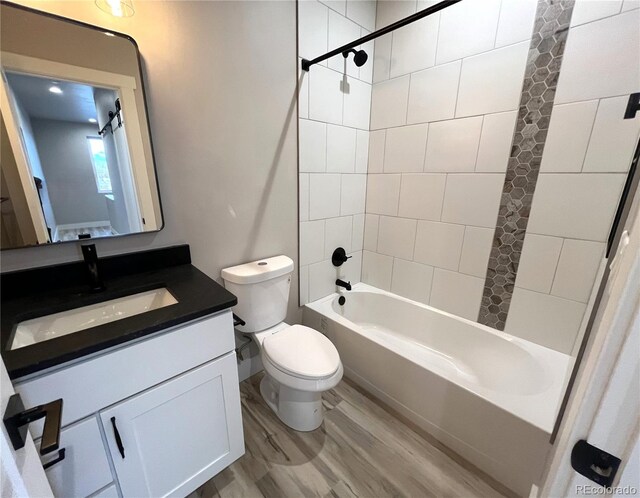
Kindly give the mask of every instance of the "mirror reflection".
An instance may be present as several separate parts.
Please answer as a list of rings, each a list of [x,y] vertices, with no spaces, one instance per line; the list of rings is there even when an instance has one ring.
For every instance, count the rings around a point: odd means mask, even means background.
[[[121,235],[162,229],[162,219],[136,45],[128,38],[50,16],[3,4],[2,9],[0,104],[2,117],[1,206],[1,249]],[[29,33],[37,29],[39,42],[35,44]]]

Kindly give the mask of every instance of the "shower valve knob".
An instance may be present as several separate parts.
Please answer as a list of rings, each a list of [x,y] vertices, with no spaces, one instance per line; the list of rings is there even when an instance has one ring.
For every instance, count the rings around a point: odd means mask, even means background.
[[[332,263],[335,267],[339,267],[340,266],[353,256],[347,256],[346,253],[345,249],[341,247],[339,247],[333,252],[332,257]]]

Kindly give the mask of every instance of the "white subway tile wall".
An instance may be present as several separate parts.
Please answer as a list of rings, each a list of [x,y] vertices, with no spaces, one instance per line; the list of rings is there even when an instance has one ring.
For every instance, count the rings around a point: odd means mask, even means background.
[[[335,292],[334,280],[338,275],[385,289],[472,320],[477,319],[516,120],[537,0],[486,0],[453,7],[366,44],[369,60],[362,69],[338,56],[301,74],[299,100],[300,170],[301,304]],[[640,3],[634,0],[599,2],[577,0],[564,58],[534,199],[505,331],[564,352],[572,351],[604,251],[604,245],[640,130],[640,118],[621,121],[629,92],[640,91],[639,39]],[[401,19],[435,2],[419,0],[339,1],[299,1],[299,55],[310,59],[340,44]],[[337,271],[328,259],[337,244],[354,256]]]
[[[362,281],[476,321],[512,142],[537,4],[537,0],[492,0],[451,7],[432,18],[429,32],[418,27],[402,28],[375,41],[366,209]],[[633,30],[630,20],[639,18],[637,7],[621,15],[622,3],[599,14],[587,0],[576,0],[585,13],[580,28],[571,28],[565,60],[568,76],[561,69],[560,84],[569,79],[556,98],[516,284],[507,331],[564,352],[571,352],[601,259],[606,238],[640,130],[640,118],[621,121],[632,78],[639,92],[637,21]],[[377,28],[411,14],[426,4],[408,1],[378,1]],[[589,29],[602,39],[593,59],[583,34],[571,39],[577,29]],[[593,67],[604,68],[585,89],[575,88],[592,76]],[[624,33],[628,40],[605,41],[617,29]],[[620,83],[609,83],[612,74],[624,74]],[[422,170],[417,164],[424,153]],[[595,21],[606,26],[588,26]]]
[[[336,291],[335,281],[338,276],[349,279],[354,283],[360,281],[364,238],[367,175],[370,150],[378,151],[377,147],[382,147],[381,158],[384,150],[384,131],[381,141],[370,138],[370,112],[374,54],[372,41],[363,47],[368,52],[369,62],[361,68],[356,67],[351,56],[346,60],[340,55],[314,66],[310,72],[300,71],[298,103],[299,150],[300,270],[300,305],[321,298]],[[361,36],[375,29],[376,2],[365,0],[320,1],[303,0],[298,3],[298,51],[300,58],[311,59]],[[330,262],[333,250],[342,246],[352,258],[338,270]]]

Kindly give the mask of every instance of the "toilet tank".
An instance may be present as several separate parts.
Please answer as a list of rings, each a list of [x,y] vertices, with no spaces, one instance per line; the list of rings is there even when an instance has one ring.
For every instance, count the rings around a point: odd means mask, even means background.
[[[261,331],[278,324],[285,320],[288,305],[291,276],[294,266],[293,260],[286,256],[282,255],[223,269],[221,273],[226,288],[237,297],[238,303],[233,309],[234,313],[246,322],[246,325],[235,327],[240,331],[249,333]]]

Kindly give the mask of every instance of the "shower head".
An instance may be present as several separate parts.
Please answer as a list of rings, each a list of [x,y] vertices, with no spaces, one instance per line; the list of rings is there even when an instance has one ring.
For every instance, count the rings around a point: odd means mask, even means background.
[[[367,53],[363,50],[359,50],[351,49],[350,50],[343,52],[343,58],[347,58],[349,53],[353,52],[354,54],[354,62],[357,67],[359,67],[363,66],[366,62],[368,58],[368,57]]]

